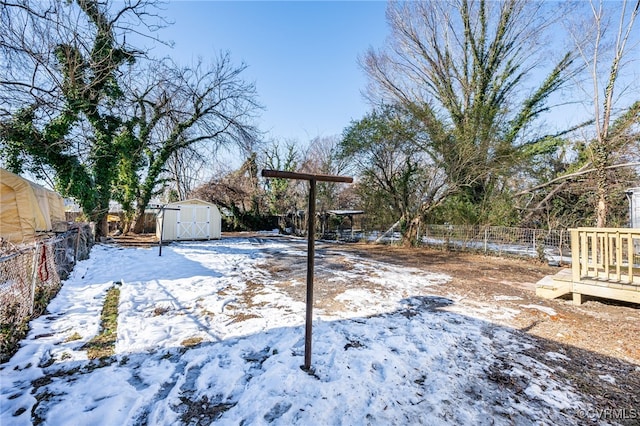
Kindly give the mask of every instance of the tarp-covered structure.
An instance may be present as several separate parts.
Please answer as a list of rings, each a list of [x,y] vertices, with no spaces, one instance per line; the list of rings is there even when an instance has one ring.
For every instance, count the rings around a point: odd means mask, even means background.
[[[0,237],[6,241],[18,244],[33,241],[38,234],[52,231],[56,223],[65,221],[64,200],[59,194],[22,177],[0,168]]]

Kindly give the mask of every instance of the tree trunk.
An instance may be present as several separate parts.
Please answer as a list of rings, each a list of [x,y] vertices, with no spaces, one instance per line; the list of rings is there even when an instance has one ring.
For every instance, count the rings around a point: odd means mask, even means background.
[[[102,237],[104,237],[108,236],[108,226],[107,215],[105,214],[106,215],[102,215],[95,220],[95,231],[96,235],[95,236],[96,240],[98,240]]]
[[[130,228],[130,232],[136,234],[140,234],[144,232],[145,214],[145,210],[146,206],[141,203],[138,203],[135,210],[134,217],[131,224]]]
[[[607,223],[608,209],[608,189],[607,168],[609,159],[608,150],[604,142],[596,142],[596,145],[594,149],[594,165],[596,177],[596,193],[597,197],[596,204],[596,227],[606,227]]]
[[[417,215],[408,225],[404,231],[402,237],[402,244],[406,247],[417,246],[420,240],[419,231],[422,226],[423,218],[422,220],[422,215]]]
[[[608,202],[607,197],[606,188],[600,188],[599,186],[598,191],[598,196],[596,208],[596,227],[601,228],[606,227],[607,223],[608,207]]]

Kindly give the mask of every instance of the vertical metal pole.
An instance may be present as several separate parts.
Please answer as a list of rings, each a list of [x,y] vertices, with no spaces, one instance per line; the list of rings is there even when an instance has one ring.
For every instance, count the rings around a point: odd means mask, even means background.
[[[159,241],[159,256],[163,255],[162,254],[163,231],[164,227],[165,219],[165,209],[164,211],[165,206],[162,206],[160,209],[160,214],[162,215],[161,230]]]
[[[31,289],[30,300],[29,315],[32,315],[34,311],[35,296],[36,286],[36,281],[37,281],[40,256],[39,256],[41,249],[46,249],[45,245],[36,243],[36,245],[32,265]]]
[[[74,266],[77,264],[78,260],[79,247],[80,243],[81,233],[81,228],[79,225],[77,228],[77,235],[75,244],[74,257]]]
[[[306,314],[305,337],[305,350],[304,371],[310,371],[311,365],[312,339],[312,323],[313,301],[314,255],[315,257],[315,211],[316,189],[316,179],[310,179],[308,214],[308,230],[307,275],[306,298]]]
[[[536,239],[536,231],[534,228],[533,233],[533,252],[535,253],[537,252]]]

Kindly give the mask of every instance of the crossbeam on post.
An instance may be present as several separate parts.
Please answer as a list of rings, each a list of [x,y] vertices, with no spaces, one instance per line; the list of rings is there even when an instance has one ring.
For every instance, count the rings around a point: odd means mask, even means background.
[[[313,293],[314,269],[315,247],[315,212],[316,190],[316,182],[353,183],[352,177],[303,173],[262,169],[262,176],[269,178],[278,178],[300,180],[305,180],[309,181],[308,228],[307,272],[306,295],[305,348],[305,356],[303,369],[308,372],[311,372],[312,329]]]

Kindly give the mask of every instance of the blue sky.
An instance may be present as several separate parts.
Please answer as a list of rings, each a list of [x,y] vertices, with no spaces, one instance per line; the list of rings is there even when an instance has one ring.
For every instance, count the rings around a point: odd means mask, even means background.
[[[362,96],[367,80],[356,60],[370,47],[381,47],[388,33],[385,17],[386,1],[319,1],[315,2],[299,1],[280,2],[268,1],[171,1],[163,13],[174,24],[160,32],[160,38],[175,42],[173,50],[154,52],[169,55],[182,64],[194,62],[200,57],[206,60],[221,51],[229,51],[234,62],[248,65],[243,78],[256,84],[260,102],[264,107],[259,124],[269,139],[292,140],[305,143],[317,136],[330,136],[338,134],[353,120],[357,120],[369,111],[369,106]]]

